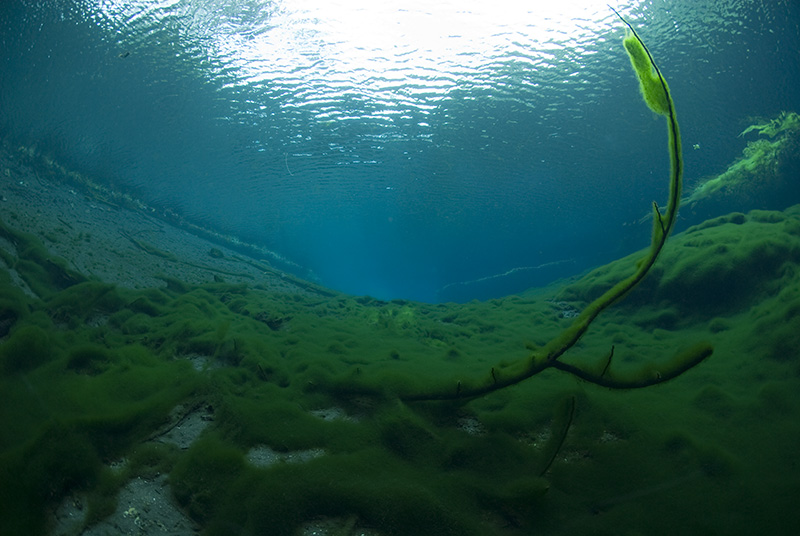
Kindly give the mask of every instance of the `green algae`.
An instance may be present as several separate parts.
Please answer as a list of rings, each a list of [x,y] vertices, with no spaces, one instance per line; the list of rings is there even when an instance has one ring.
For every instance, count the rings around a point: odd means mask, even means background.
[[[539,497],[547,488],[532,471],[530,479],[520,479],[515,467],[502,460],[515,459],[535,468],[541,457],[502,432],[476,439],[454,429],[454,410],[440,412],[438,425],[405,406],[380,402],[360,410],[369,416],[369,424],[344,420],[327,421],[310,415],[307,410],[345,401],[320,392],[318,387],[334,376],[381,365],[385,360],[417,367],[427,359],[421,352],[442,352],[440,342],[452,343],[487,330],[472,318],[438,327],[447,308],[420,304],[411,323],[411,305],[386,304],[360,305],[348,300],[311,301],[229,286],[187,287],[172,285],[160,290],[130,291],[90,281],[52,293],[47,301],[29,300],[28,307],[51,321],[50,331],[18,318],[3,348],[3,382],[12,382],[25,372],[25,382],[3,391],[4,420],[15,424],[3,434],[3,452],[10,453],[3,470],[12,471],[23,458],[38,462],[45,453],[57,460],[75,449],[82,451],[72,465],[44,464],[60,484],[49,494],[26,493],[16,504],[30,516],[7,525],[33,534],[42,532],[41,512],[74,488],[93,490],[97,497],[111,495],[122,479],[107,475],[101,462],[136,450],[136,444],[155,430],[173,404],[203,391],[216,408],[217,431],[178,458],[171,477],[177,497],[212,534],[238,522],[252,530],[289,534],[302,521],[318,515],[352,514],[391,533],[486,533],[483,520],[462,518],[476,501],[488,505],[515,504],[522,512],[529,492]],[[328,454],[301,466],[259,470],[245,465],[242,456],[245,449],[264,443],[283,451],[320,447]],[[53,418],[71,430],[66,440],[50,453],[47,439]],[[196,373],[182,356],[198,354],[224,366]],[[90,521],[109,513],[114,501],[94,501]],[[509,475],[509,485],[479,483],[499,471]],[[380,325],[366,321],[375,314],[402,322]],[[465,364],[447,361],[443,374]],[[265,517],[263,502],[275,505],[272,514]],[[149,464],[166,467],[155,452]],[[91,328],[85,320],[106,318]],[[13,408],[27,408],[25,420]],[[301,484],[286,487],[288,477]],[[331,339],[339,349],[331,355]],[[464,360],[473,353],[464,349]]]
[[[666,209],[663,213],[657,203],[653,202],[653,224],[650,248],[635,264],[635,269],[587,304],[573,316],[569,324],[540,348],[534,348],[531,355],[513,362],[500,362],[476,376],[457,377],[445,384],[435,384],[425,389],[409,389],[406,385],[390,392],[406,401],[447,400],[467,400],[480,397],[518,384],[551,368],[569,373],[585,381],[612,388],[639,388],[654,385],[678,376],[700,363],[713,353],[713,346],[707,343],[697,344],[686,347],[668,363],[653,371],[645,370],[632,375],[606,374],[614,354],[613,346],[598,376],[593,367],[585,368],[564,362],[560,359],[578,343],[600,314],[633,290],[650,273],[666,243],[676,221],[682,188],[683,162],[680,131],[672,98],[667,84],[646,46],[633,27],[615,10],[611,8],[627,27],[624,45],[640,84],[640,89],[645,101],[651,110],[666,117],[668,129],[668,152],[670,161],[669,192]],[[339,384],[356,385],[349,393],[369,393],[371,388],[359,382],[358,376],[351,376]],[[461,355],[457,347],[451,347],[446,356],[456,362]]]
[[[742,155],[729,165],[725,171],[715,176],[702,179],[683,202],[693,206],[699,203],[724,201],[742,206],[752,206],[765,197],[796,191],[795,178],[798,165],[797,155],[800,148],[800,115],[793,112],[782,112],[777,117],[754,124],[745,129],[740,136],[754,132],[759,136],[769,137],[749,141],[742,151]]]
[[[40,327],[33,325],[21,327],[13,332],[11,336],[0,349],[0,363],[5,374],[12,374],[27,371],[35,368],[49,361],[55,354],[51,346],[49,334]]]
[[[603,355],[616,344],[615,366],[622,374],[694,341],[710,338],[719,355],[676,383],[641,393],[608,393],[547,371],[536,381],[465,404],[400,404],[391,393],[442,383],[527,353],[526,341],[541,346],[564,327],[554,295],[579,307],[615,280],[638,256],[613,263],[558,291],[456,306],[381,302],[340,297],[306,298],[237,285],[171,285],[156,289],[128,290],[89,281],[49,292],[46,300],[19,296],[9,277],[1,277],[5,295],[18,297],[8,316],[13,322],[0,349],[1,482],[26,481],[22,490],[0,483],[0,497],[20,514],[12,519],[0,515],[3,533],[44,534],[44,513],[72,490],[86,490],[92,497],[90,523],[113,511],[115,490],[135,474],[167,473],[176,499],[208,534],[253,533],[294,534],[301,523],[320,516],[353,518],[386,534],[618,533],[619,528],[656,534],[710,530],[734,534],[766,522],[785,530],[794,518],[780,493],[791,494],[794,488],[781,475],[799,437],[796,385],[800,372],[790,327],[800,321],[800,260],[796,255],[800,208],[782,212],[757,212],[720,217],[677,236],[665,250],[660,277],[647,280],[582,339],[570,361],[601,367]],[[143,442],[163,424],[171,408],[199,398],[214,408],[214,425],[186,452]],[[258,467],[247,461],[247,450],[263,445],[284,453],[309,449],[321,454],[307,462]],[[552,409],[574,395],[576,410],[561,447],[554,449],[553,433],[562,428]],[[735,300],[716,296],[725,289],[706,290],[714,271],[742,295]],[[313,412],[336,406],[352,418],[324,419]],[[130,461],[123,473],[109,473],[107,462],[124,456]],[[369,387],[369,396],[352,394],[351,377]],[[757,505],[758,512],[728,520],[744,504]],[[556,454],[544,480],[539,475],[555,449]]]
[[[105,339],[106,327],[87,327],[86,318],[106,314],[124,305],[124,297],[110,285],[88,282],[79,277],[53,277],[52,271],[26,270],[24,278],[27,284],[49,298],[42,301],[18,295],[15,307],[3,308],[4,315],[14,319],[6,339],[0,347],[0,413],[3,425],[0,435],[0,495],[5,505],[11,505],[14,515],[0,517],[0,531],[6,534],[39,534],[46,529],[44,510],[65,494],[75,489],[90,489],[100,484],[103,471],[102,461],[123,455],[133,444],[152,432],[178,400],[185,398],[199,386],[187,363],[168,363],[157,359],[147,348],[126,341],[112,347],[115,338]],[[33,237],[6,232],[11,237],[23,236],[28,243],[26,248],[17,248],[21,255],[44,254]],[[3,296],[15,295],[14,288],[5,277]],[[63,267],[64,263],[46,259],[47,266]],[[18,272],[21,264],[13,263]]]
[[[12,229],[0,219],[0,237],[5,238],[16,248],[16,255],[12,255],[4,250],[0,250],[0,255],[7,266],[16,271],[38,297],[45,298],[55,291],[62,290],[87,279],[85,276],[69,268],[64,260],[50,255],[39,239],[35,235]]]
[[[621,308],[646,307],[654,301],[658,304],[658,314],[663,314],[667,305],[676,308],[679,313],[678,325],[690,321],[692,313],[712,314],[748,306],[754,298],[766,291],[775,291],[781,286],[780,277],[784,270],[800,261],[800,237],[794,231],[800,220],[800,211],[795,207],[784,212],[772,211],[753,211],[747,214],[736,213],[709,220],[688,229],[676,237],[665,249],[663,262],[653,270],[655,277],[645,281],[620,304]],[[625,265],[635,260],[633,255],[619,261],[592,271],[578,284],[566,287],[560,294],[561,299],[568,301],[588,301],[612,285]]]
[[[209,522],[209,534],[236,532],[247,533],[293,534],[300,522],[321,515],[333,516],[357,514],[364,523],[380,527],[385,534],[485,534],[493,529],[470,511],[483,503],[529,511],[548,486],[533,475],[527,479],[512,474],[509,458],[525,465],[524,448],[507,436],[495,435],[489,438],[472,438],[443,452],[434,453],[439,443],[417,422],[410,428],[400,415],[383,421],[380,442],[365,443],[347,453],[332,453],[301,464],[281,464],[265,469],[254,468],[246,463],[242,452],[211,436],[191,449],[176,468],[171,477],[178,500],[200,519]],[[500,469],[497,480],[477,479],[474,470],[476,465],[487,474]],[[395,444],[396,434],[411,428],[421,431],[422,436],[412,433],[402,438],[402,445]],[[390,438],[383,433],[396,426]]]
[[[794,112],[789,112],[783,111],[775,118],[750,125],[740,133],[740,137],[754,131],[761,135],[767,136],[770,138],[774,138],[779,135],[789,132],[800,130],[800,115]]]

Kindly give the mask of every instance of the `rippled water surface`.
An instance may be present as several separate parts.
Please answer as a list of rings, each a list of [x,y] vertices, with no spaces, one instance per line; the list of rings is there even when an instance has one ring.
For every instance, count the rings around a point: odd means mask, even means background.
[[[164,1],[34,2],[7,2],[0,11],[3,37],[0,126],[5,134],[113,187],[132,193],[157,209],[273,251],[286,261],[283,267],[348,293],[430,300],[483,298],[511,293],[586,269],[648,244],[649,224],[637,224],[654,200],[664,202],[668,168],[664,127],[642,103],[621,43],[625,28],[605,3],[582,1],[542,2],[494,2],[254,1]],[[785,76],[797,72],[797,58],[781,51],[797,49],[797,8],[790,2],[705,1],[697,2],[631,2],[614,5],[637,27],[670,83],[685,137],[687,183],[721,171],[743,148],[736,136],[751,118],[798,108],[798,98]]]

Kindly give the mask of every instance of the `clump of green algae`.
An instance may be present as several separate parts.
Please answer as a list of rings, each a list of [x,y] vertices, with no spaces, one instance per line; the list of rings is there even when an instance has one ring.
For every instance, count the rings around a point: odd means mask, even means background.
[[[744,136],[753,133],[761,137],[747,143],[740,157],[717,176],[705,178],[698,183],[683,203],[692,206],[699,203],[713,201],[724,201],[745,206],[755,206],[764,196],[796,191],[796,176],[798,168],[798,154],[800,150],[800,115],[794,112],[782,112],[775,118],[755,123],[744,130],[739,136]]]

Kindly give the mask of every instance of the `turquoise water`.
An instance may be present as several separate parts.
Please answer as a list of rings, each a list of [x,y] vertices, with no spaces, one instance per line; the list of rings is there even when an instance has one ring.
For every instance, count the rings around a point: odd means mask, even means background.
[[[286,261],[281,267],[347,293],[431,301],[497,297],[583,271],[646,245],[650,224],[637,225],[655,199],[663,204],[667,164],[662,147],[664,128],[641,103],[620,42],[625,30],[605,4],[531,8],[412,3],[402,12],[370,3],[256,2],[213,3],[60,2],[14,2],[4,3],[0,130],[10,137],[122,191],[129,192],[163,213],[266,248]],[[798,108],[798,96],[787,76],[796,74],[798,38],[796,4],[784,2],[717,2],[631,2],[615,6],[639,28],[670,81],[685,136],[687,183],[721,172],[745,145],[737,135],[757,118]],[[751,206],[718,209],[779,208],[788,204],[782,197]],[[683,227],[707,216],[684,213]]]
[[[800,117],[796,100],[798,8],[789,2],[655,2],[615,5],[638,30],[670,85],[683,135],[683,157],[667,146],[664,119],[646,109],[621,44],[625,26],[606,8],[569,1],[528,10],[509,3],[412,5],[398,12],[359,2],[14,2],[0,6],[0,501],[2,536],[119,534],[240,535],[553,535],[798,534],[800,414]],[[649,242],[665,224],[668,180],[678,163],[684,163],[686,187],[675,230],[645,279],[609,308],[608,292],[641,271]]]

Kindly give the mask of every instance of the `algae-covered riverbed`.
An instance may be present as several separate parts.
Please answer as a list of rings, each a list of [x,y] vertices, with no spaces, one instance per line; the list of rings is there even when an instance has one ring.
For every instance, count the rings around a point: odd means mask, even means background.
[[[714,346],[713,356],[674,380],[647,389],[611,391],[551,369],[520,384],[470,401],[402,402],[406,390],[452,385],[526,356],[562,331],[582,307],[630,272],[641,254],[629,256],[577,279],[521,295],[460,305],[378,300],[340,294],[282,273],[265,259],[223,247],[98,194],[57,181],[14,150],[3,152],[0,300],[0,533],[5,534],[509,534],[790,534],[800,527],[795,501],[800,489],[796,452],[800,437],[800,208],[727,214],[672,236],[654,270],[634,292],[603,314],[563,361],[588,367],[601,366],[613,345],[615,372],[650,365],[654,372],[675,353],[703,340]]]

